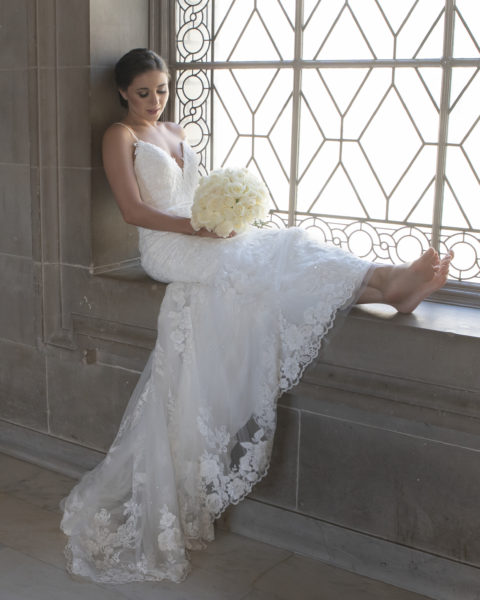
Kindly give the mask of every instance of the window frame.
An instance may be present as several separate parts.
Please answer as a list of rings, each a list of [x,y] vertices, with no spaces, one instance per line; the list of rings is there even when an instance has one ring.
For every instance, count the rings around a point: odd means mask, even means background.
[[[297,214],[297,200],[298,158],[300,138],[300,99],[303,73],[305,69],[354,68],[405,68],[438,67],[442,69],[442,79],[440,99],[439,126],[435,179],[434,204],[434,212],[432,222],[431,242],[434,247],[439,248],[442,225],[442,212],[445,186],[448,140],[448,125],[450,110],[450,100],[453,69],[457,67],[475,67],[480,70],[480,58],[457,58],[453,57],[456,0],[445,0],[445,11],[443,47],[443,57],[428,59],[314,60],[307,60],[302,57],[302,38],[303,0],[296,0],[294,44],[294,56],[292,60],[265,61],[217,61],[213,60],[193,62],[177,60],[176,1],[172,2],[165,0],[150,0],[151,6],[155,5],[159,19],[151,21],[159,34],[155,46],[168,59],[171,71],[170,87],[172,100],[165,116],[168,120],[175,120],[178,110],[176,87],[177,74],[192,65],[194,69],[210,72],[213,76],[216,70],[262,68],[289,69],[293,70],[293,94],[289,204],[287,226],[295,225]],[[433,295],[432,300],[444,303],[480,307],[480,284],[467,281],[449,280],[442,290]],[[205,170],[213,168],[212,157],[203,157]],[[153,30],[150,37],[155,38]],[[213,94],[209,94],[211,103]],[[212,130],[209,135],[214,135]]]

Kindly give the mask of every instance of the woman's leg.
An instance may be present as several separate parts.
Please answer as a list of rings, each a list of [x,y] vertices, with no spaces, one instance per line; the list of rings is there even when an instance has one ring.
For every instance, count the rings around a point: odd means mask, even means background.
[[[438,253],[432,247],[418,259],[410,264],[397,266],[386,266],[380,265],[374,269],[366,287],[356,303],[384,303],[392,306],[402,313],[411,313],[421,301],[440,288],[446,283],[450,262],[453,256],[452,252],[440,260]]]

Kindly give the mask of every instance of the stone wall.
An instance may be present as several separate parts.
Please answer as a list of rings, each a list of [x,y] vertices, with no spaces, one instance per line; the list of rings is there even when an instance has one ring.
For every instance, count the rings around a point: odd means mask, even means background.
[[[169,3],[149,0],[0,0],[0,113],[3,117],[0,141],[0,266],[3,277],[0,317],[0,450],[77,474],[97,462],[115,435],[123,410],[156,337],[156,318],[165,287],[149,279],[136,265],[136,230],[124,224],[109,191],[101,166],[100,141],[105,127],[122,116],[113,88],[111,70],[117,57],[132,47],[149,46],[165,15],[158,10]],[[480,495],[480,380],[476,363],[480,334],[479,310],[425,304],[412,316],[401,316],[385,309],[355,310],[318,361],[307,370],[300,386],[281,399],[272,470],[248,501],[228,513],[224,522],[236,530],[310,553],[319,553],[324,560],[427,593],[435,582],[437,598],[474,598],[469,590],[479,589],[480,541],[477,500]]]
[[[388,308],[356,309],[319,359],[306,371],[301,383],[280,400],[279,420],[270,475],[254,489],[249,505],[234,507],[225,518],[226,526],[238,532],[313,555],[348,569],[353,566],[361,572],[439,599],[474,599],[480,587],[480,529],[478,502],[480,491],[480,380],[477,364],[480,328],[480,310],[424,303],[412,316],[394,315]],[[456,564],[463,564],[466,571],[458,572]]]
[[[89,342],[82,343],[82,330],[97,330],[95,318],[104,317],[103,329],[114,328],[111,323],[147,328],[147,344],[151,341],[154,322],[132,303],[135,293],[112,280],[98,280],[93,274],[137,257],[136,229],[124,224],[109,191],[101,166],[100,138],[107,125],[122,116],[113,85],[112,66],[118,57],[132,47],[149,46],[151,3],[147,0],[0,0],[0,110],[3,117],[0,141],[0,200],[2,208],[0,259],[4,283],[0,310],[1,419],[100,449],[107,448],[135,381],[136,374],[118,368],[114,359],[111,366],[87,365]],[[159,305],[161,293],[155,296]]]

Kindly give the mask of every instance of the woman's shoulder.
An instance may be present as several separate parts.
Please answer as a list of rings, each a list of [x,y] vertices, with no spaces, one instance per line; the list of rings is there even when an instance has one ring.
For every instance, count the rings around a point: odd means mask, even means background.
[[[121,142],[123,141],[131,143],[133,141],[137,141],[138,138],[133,129],[129,126],[122,122],[114,122],[108,127],[104,133],[103,137],[104,141],[110,141]]]
[[[123,123],[117,122],[110,125],[104,133],[102,140],[102,154],[104,163],[110,159],[117,162],[120,160],[130,161],[133,155],[134,148],[138,140],[138,138],[133,130]]]

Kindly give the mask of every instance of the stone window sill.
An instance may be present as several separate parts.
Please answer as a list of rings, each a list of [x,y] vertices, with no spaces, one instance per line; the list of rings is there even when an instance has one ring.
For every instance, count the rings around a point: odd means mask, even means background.
[[[396,312],[393,308],[383,305],[377,304],[357,306],[352,309],[349,316],[349,320],[373,321],[418,330],[433,331],[451,336],[456,335],[480,339],[480,311],[477,307],[461,306],[435,301],[424,301],[411,315],[403,315]],[[98,276],[130,283],[140,286],[151,287],[153,281],[143,270],[139,263],[135,265],[121,268],[97,275]],[[155,283],[161,288],[167,285]]]
[[[351,316],[355,318],[380,321],[406,327],[437,332],[442,332],[449,335],[459,335],[474,338],[480,338],[480,312],[479,308],[452,305],[434,301],[423,301],[412,314],[404,315],[397,313],[393,308],[383,305],[364,305],[352,308]]]

